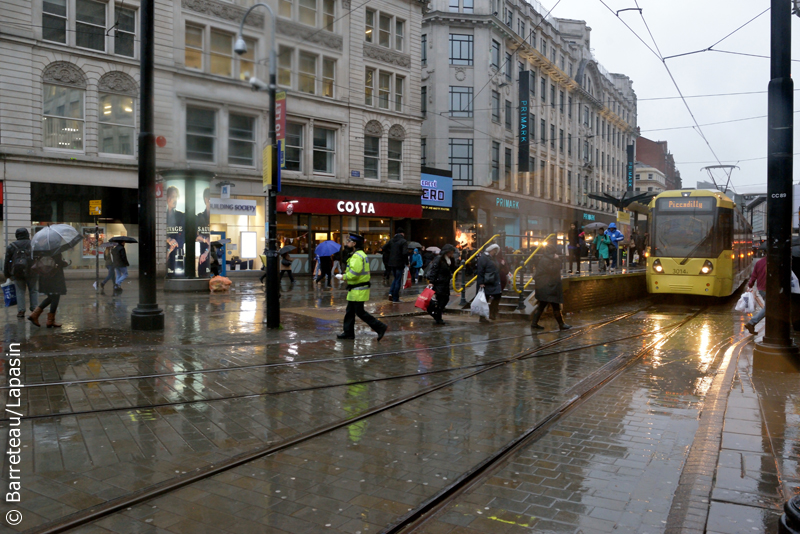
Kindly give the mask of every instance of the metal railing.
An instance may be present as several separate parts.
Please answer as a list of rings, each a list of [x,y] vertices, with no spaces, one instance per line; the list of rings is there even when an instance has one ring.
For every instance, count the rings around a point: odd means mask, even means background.
[[[521,294],[533,280],[532,277],[528,282],[524,284],[522,290],[517,288],[517,276],[520,270],[527,266],[530,261],[539,250],[547,244],[548,240],[557,234],[552,233],[539,242],[540,243],[536,248],[524,262],[515,270],[513,278],[513,288],[517,293]],[[521,281],[523,279],[520,277]]]
[[[475,282],[477,278],[477,275],[467,282],[465,284],[462,279],[463,287],[459,290],[456,285],[456,279],[458,274],[465,266],[482,252],[484,248],[498,238],[502,234],[495,234],[471,256],[459,266],[453,274],[452,279],[452,284],[453,290],[457,293],[462,293],[467,287]]]

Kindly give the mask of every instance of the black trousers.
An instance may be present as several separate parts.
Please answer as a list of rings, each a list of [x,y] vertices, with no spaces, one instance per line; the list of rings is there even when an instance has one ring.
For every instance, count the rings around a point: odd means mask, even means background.
[[[432,301],[429,305],[428,312],[436,321],[442,321],[442,315],[449,301],[450,295],[449,289],[444,291],[436,291],[435,296],[436,300]]]
[[[364,309],[365,302],[348,301],[343,324],[343,333],[348,336],[355,336],[355,318],[358,317],[377,333],[383,323],[375,318]]]
[[[572,270],[573,263],[577,264],[576,265],[576,272],[580,274],[580,248],[569,248],[569,257],[568,270]]]

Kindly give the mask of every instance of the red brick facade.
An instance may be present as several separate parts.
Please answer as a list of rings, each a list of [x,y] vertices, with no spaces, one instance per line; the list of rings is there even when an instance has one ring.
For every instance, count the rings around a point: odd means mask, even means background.
[[[636,155],[635,160],[658,169],[665,174],[666,180],[666,190],[682,188],[680,172],[676,169],[673,156],[669,151],[666,141],[653,141],[643,137],[638,137],[636,141]]]

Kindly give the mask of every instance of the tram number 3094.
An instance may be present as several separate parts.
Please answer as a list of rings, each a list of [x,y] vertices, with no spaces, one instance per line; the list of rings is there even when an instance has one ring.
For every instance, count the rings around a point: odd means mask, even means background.
[[[673,274],[688,274],[687,270],[686,269],[682,269],[676,268],[674,269],[673,270]]]

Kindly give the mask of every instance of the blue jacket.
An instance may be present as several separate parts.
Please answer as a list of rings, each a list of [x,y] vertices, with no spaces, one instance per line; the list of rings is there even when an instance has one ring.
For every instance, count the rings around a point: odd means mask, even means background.
[[[611,242],[614,247],[618,247],[618,243],[624,239],[623,233],[616,229],[610,227],[604,234],[610,237]]]
[[[423,267],[423,263],[422,256],[417,252],[415,252],[412,256],[412,267],[419,268]]]

